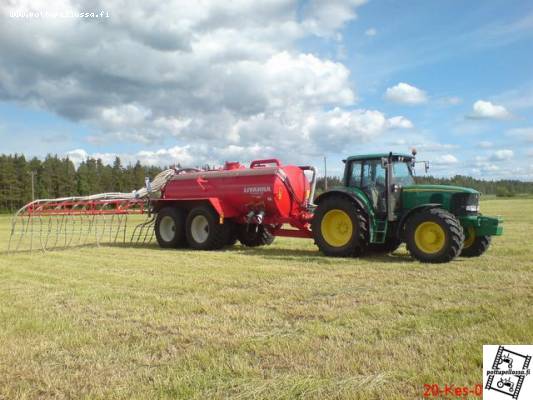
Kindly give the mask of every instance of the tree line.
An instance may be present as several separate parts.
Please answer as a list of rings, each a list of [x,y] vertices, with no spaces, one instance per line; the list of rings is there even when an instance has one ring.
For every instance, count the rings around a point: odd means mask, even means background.
[[[116,157],[112,165],[105,165],[101,159],[88,158],[77,167],[68,157],[61,158],[56,155],[48,155],[43,161],[37,158],[27,159],[22,155],[2,155],[0,157],[0,212],[13,212],[32,200],[32,178],[33,180],[33,195],[34,199],[52,198],[92,194],[106,192],[129,192],[143,187],[145,177],[154,178],[162,169],[155,166],[144,166],[138,161],[132,165],[123,166],[120,159]]]
[[[62,158],[55,155],[49,155],[43,160],[37,158],[27,159],[22,155],[2,155],[0,157],[0,212],[13,212],[28,202],[32,200],[32,176],[33,178],[33,195],[34,199],[65,197],[69,196],[84,195],[106,192],[129,192],[143,187],[145,177],[154,178],[163,169],[156,166],[144,166],[138,160],[135,164],[123,165],[120,158],[116,157],[112,165],[105,165],[101,159],[87,158],[76,168],[75,164],[67,157]],[[494,194],[500,196],[512,196],[518,194],[533,194],[533,182],[527,182],[515,180],[482,180],[466,176],[457,175],[450,178],[439,178],[431,176],[416,177],[417,183],[423,183],[464,186],[473,188],[484,194]],[[328,178],[328,188],[342,185],[341,179],[334,176]],[[317,179],[317,192],[324,191],[324,177]]]

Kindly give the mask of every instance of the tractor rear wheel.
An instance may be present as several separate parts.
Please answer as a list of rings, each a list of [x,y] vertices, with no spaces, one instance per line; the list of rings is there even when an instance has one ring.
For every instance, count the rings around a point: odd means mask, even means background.
[[[218,213],[209,206],[203,205],[195,208],[190,211],[187,217],[186,224],[186,235],[187,241],[191,248],[199,250],[209,250],[220,249],[228,243],[229,231],[229,223],[220,224]]]
[[[239,224],[237,227],[237,236],[239,241],[244,245],[250,247],[254,247],[272,244],[275,238],[269,230],[267,226],[263,225],[251,224]]]
[[[185,239],[185,213],[182,209],[174,207],[164,207],[158,212],[154,227],[156,239],[161,248],[175,248],[184,246],[186,244]]]
[[[491,241],[491,236],[476,236],[474,227],[469,227],[464,229],[465,237],[463,248],[460,256],[465,257],[476,257],[480,256],[489,248]]]
[[[432,208],[421,211],[415,214],[407,221],[405,231],[407,247],[412,257],[422,262],[431,263],[440,263],[449,262],[459,255],[462,249],[464,238],[463,230],[458,220],[454,215],[443,209],[437,208]]]
[[[325,199],[319,204],[315,212],[312,222],[312,231],[315,242],[321,251],[328,256],[342,257],[359,256],[363,252],[367,245],[367,222],[365,214],[359,210],[355,204],[347,198],[340,196],[333,196]]]

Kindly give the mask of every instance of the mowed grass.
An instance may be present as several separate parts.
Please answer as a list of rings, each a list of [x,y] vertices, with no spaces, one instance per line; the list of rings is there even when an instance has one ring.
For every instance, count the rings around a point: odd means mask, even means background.
[[[505,235],[494,239],[488,254],[476,259],[460,258],[450,264],[426,265],[413,261],[403,247],[393,255],[350,260],[321,257],[310,240],[278,238],[273,246],[260,249],[236,247],[221,252],[198,252],[183,250],[162,250],[154,246],[132,248],[116,247],[85,247],[45,253],[23,253],[0,257],[0,398],[88,398],[137,399],[161,398],[206,399],[210,398],[263,399],[391,399],[423,397],[424,384],[474,385],[482,382],[482,344],[533,344],[533,199],[493,199],[482,202],[483,213],[505,217]],[[9,218],[0,218],[0,240],[7,242]]]

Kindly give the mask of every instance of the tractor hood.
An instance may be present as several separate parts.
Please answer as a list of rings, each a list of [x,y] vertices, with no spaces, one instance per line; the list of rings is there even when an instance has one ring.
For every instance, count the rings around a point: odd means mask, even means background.
[[[464,187],[448,185],[421,184],[412,185],[404,186],[403,189],[404,192],[431,192],[435,193],[439,192],[456,193],[460,193],[479,194],[479,192],[473,189]]]

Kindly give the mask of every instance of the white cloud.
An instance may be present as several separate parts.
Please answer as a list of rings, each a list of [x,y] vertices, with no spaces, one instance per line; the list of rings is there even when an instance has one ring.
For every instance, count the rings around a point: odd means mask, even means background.
[[[493,153],[490,158],[493,161],[502,161],[512,159],[514,155],[513,151],[509,149],[502,149],[494,152]]]
[[[412,105],[421,104],[427,102],[427,97],[426,93],[422,90],[406,83],[401,82],[396,85],[387,89],[385,95],[386,99],[396,103]]]
[[[78,165],[88,157],[88,153],[83,149],[76,149],[66,152],[66,156],[77,166]]]
[[[445,154],[435,158],[432,162],[433,163],[437,165],[449,165],[458,163],[459,161],[454,155],[450,154]]]
[[[377,34],[377,30],[374,28],[370,28],[366,30],[365,33],[366,36],[375,36]]]
[[[392,128],[397,128],[410,129],[414,127],[413,123],[408,119],[402,116],[396,116],[388,119],[389,125]]]
[[[453,144],[449,144],[434,142],[424,142],[420,143],[417,143],[414,147],[419,150],[421,151],[428,152],[439,152],[450,151],[450,150],[458,148],[460,146]]]
[[[506,135],[526,142],[533,142],[533,127],[526,127],[522,128],[519,128],[511,129],[506,132]]]
[[[479,142],[479,147],[484,148],[484,149],[493,147],[493,143],[489,141],[483,141]]]
[[[302,24],[304,28],[319,36],[330,36],[350,21],[357,18],[356,8],[366,3],[366,0],[310,0],[305,6],[303,10],[304,18]]]
[[[470,118],[485,119],[507,119],[511,117],[511,115],[505,107],[501,105],[497,105],[490,102],[491,101],[477,100],[473,105],[473,113],[469,116]]]

